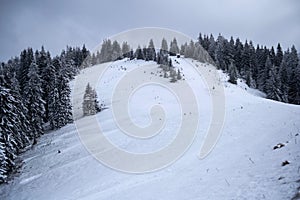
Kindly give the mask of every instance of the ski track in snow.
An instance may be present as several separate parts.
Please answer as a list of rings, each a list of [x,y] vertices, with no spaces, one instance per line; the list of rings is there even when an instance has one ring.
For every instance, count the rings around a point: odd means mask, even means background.
[[[243,81],[238,81],[238,85],[233,85],[225,81],[227,76],[219,71],[220,79],[225,88],[226,104],[226,117],[222,134],[217,144],[211,153],[204,160],[199,160],[197,156],[209,125],[212,109],[208,90],[205,84],[190,65],[211,69],[213,66],[188,59],[172,57],[178,60],[180,64],[173,62],[176,68],[181,69],[185,76],[186,80],[193,88],[199,103],[200,120],[197,137],[191,147],[180,159],[170,166],[157,172],[137,175],[118,172],[103,165],[91,156],[81,143],[73,123],[60,129],[41,136],[37,144],[30,150],[21,155],[24,163],[19,174],[7,184],[0,185],[0,199],[36,200],[59,199],[95,199],[99,200],[110,199],[188,199],[291,199],[296,193],[300,177],[300,106],[290,105],[262,98],[264,94],[248,87]],[[169,115],[167,123],[164,133],[148,141],[141,141],[130,138],[120,132],[114,122],[110,108],[96,115],[103,128],[106,137],[121,148],[135,152],[149,152],[167,145],[171,139],[178,120],[175,101],[169,99],[164,90],[156,89],[147,93],[150,104],[159,101],[166,106],[166,112],[175,109]],[[153,63],[138,60],[128,61],[122,60],[114,63],[107,63],[82,70],[80,76],[86,76],[86,82],[79,83],[85,88],[90,76],[95,76],[97,68],[110,65],[99,85],[91,85],[97,89],[99,98],[109,107],[114,86],[123,75],[136,67],[145,67],[145,73],[140,78],[150,78],[159,74],[157,66]],[[137,106],[131,106],[132,120],[139,125],[147,124],[147,108],[144,104],[145,98],[141,95],[137,95],[132,99]],[[78,120],[86,120],[88,125],[88,118],[81,118],[81,112],[80,107],[84,89],[76,95],[75,116]],[[279,143],[286,145],[280,149],[272,150]],[[284,160],[289,160],[290,165],[280,166]],[[70,83],[73,88],[75,83]]]

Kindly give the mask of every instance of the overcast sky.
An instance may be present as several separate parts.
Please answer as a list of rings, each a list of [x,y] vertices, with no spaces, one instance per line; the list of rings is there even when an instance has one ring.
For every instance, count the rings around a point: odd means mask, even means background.
[[[300,51],[300,1],[295,0],[194,0],[175,1],[165,0],[126,0],[76,1],[53,0],[49,1],[36,0],[20,1],[12,0],[0,0],[0,61],[5,61],[11,57],[20,54],[21,50],[29,46],[39,50],[42,45],[54,55],[58,54],[67,45],[75,46],[85,44],[91,50],[105,38],[123,31],[134,28],[147,27],[160,27],[172,29],[182,32],[196,39],[200,32],[207,34],[213,33],[215,37],[220,33],[226,37],[232,36],[250,40],[257,43],[269,46],[276,46],[279,41],[285,49],[294,44]]]

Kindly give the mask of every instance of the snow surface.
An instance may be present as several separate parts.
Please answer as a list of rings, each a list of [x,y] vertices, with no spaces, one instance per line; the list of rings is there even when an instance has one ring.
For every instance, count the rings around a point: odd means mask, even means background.
[[[77,134],[75,125],[71,124],[42,136],[33,148],[21,155],[24,163],[19,174],[7,184],[0,185],[0,199],[44,199],[140,199],[285,199],[290,199],[295,195],[300,184],[300,106],[285,104],[262,98],[263,94],[256,90],[251,89],[241,82],[236,86],[226,82],[227,76],[220,71],[220,81],[224,84],[226,100],[226,116],[222,134],[212,152],[205,159],[199,160],[198,155],[210,123],[212,108],[209,91],[206,84],[191,66],[213,69],[213,66],[188,59],[172,57],[180,63],[173,62],[175,67],[182,70],[185,79],[192,87],[198,101],[200,117],[197,136],[188,151],[178,160],[170,166],[155,172],[143,174],[132,174],[120,172],[106,167],[91,156],[82,144]],[[120,132],[114,121],[110,106],[114,88],[120,78],[130,71],[138,67],[142,67],[146,70],[139,78],[151,79],[160,76],[158,66],[153,62],[147,62],[139,60],[123,60],[113,63],[106,63],[83,70],[79,76],[84,77],[78,86],[72,83],[72,87],[85,88],[86,84],[96,76],[100,67],[109,67],[102,78],[96,85],[91,83],[97,90],[99,97],[109,108],[97,114],[97,118],[109,140],[120,148],[130,152],[145,153],[154,151],[167,145],[175,136],[173,130],[177,129],[180,123],[178,103],[171,93],[160,87],[145,87],[133,95],[130,102],[130,111],[132,119],[135,123],[144,126],[151,122],[148,113],[150,105],[158,103],[164,106],[167,115],[164,130],[151,139],[141,140],[130,137]],[[90,117],[82,117],[81,105],[84,89],[80,89],[75,95],[74,104],[74,115],[77,120],[81,120],[89,126]],[[272,150],[279,143],[285,144],[282,148]],[[290,161],[290,165],[282,166],[284,160]],[[165,78],[166,84],[182,84],[182,80],[176,83],[169,83]]]

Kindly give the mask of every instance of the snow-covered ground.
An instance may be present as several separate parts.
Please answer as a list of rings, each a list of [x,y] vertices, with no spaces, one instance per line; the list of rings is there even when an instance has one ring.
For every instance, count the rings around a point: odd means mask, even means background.
[[[141,126],[145,126],[151,122],[148,113],[150,107],[155,104],[163,105],[166,114],[165,125],[161,133],[149,139],[140,140],[121,133],[114,121],[111,105],[111,101],[117,82],[127,73],[138,68],[143,69],[143,73],[135,78],[149,80],[161,79],[166,84],[181,84],[185,81],[192,87],[198,103],[199,121],[196,138],[185,154],[170,166],[151,173],[135,174],[120,172],[107,167],[102,164],[89,154],[81,142],[74,123],[62,128],[44,135],[39,139],[38,144],[21,156],[24,162],[20,174],[7,184],[0,185],[0,199],[44,199],[131,199],[241,199],[290,199],[295,195],[300,184],[300,106],[286,104],[264,99],[261,92],[248,88],[242,81],[237,85],[233,85],[225,81],[226,75],[220,72],[220,80],[224,86],[226,101],[225,111],[226,115],[222,133],[214,149],[206,158],[201,160],[198,156],[208,128],[212,114],[212,105],[210,95],[218,95],[209,92],[208,87],[191,65],[213,71],[213,66],[188,59],[180,58],[172,58],[175,67],[182,70],[185,79],[174,83],[160,77],[158,66],[153,62],[147,62],[139,60],[128,61],[124,60],[99,65],[83,70],[80,75],[81,79],[79,84],[72,83],[72,88],[79,87],[74,94],[74,117],[88,128],[92,117],[82,117],[81,106],[85,86],[89,81],[97,90],[99,97],[109,108],[97,114],[97,119],[102,126],[105,136],[118,147],[129,152],[142,153],[152,152],[169,144],[174,138],[180,123],[178,100],[168,91],[164,87],[148,86],[136,91],[130,100],[129,110],[133,122]],[[95,84],[92,80],[98,76],[99,69],[108,66],[101,80]],[[285,144],[282,148],[272,149],[279,143]],[[282,162],[287,160],[290,164],[283,166]]]

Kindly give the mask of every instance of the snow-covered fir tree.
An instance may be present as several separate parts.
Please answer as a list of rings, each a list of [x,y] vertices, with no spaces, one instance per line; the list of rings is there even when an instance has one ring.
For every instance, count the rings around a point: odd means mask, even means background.
[[[92,88],[89,83],[88,83],[86,87],[85,93],[83,99],[83,105],[82,103],[83,109],[83,115],[86,116],[90,115],[94,115],[102,110],[101,106],[100,106],[97,98],[97,94],[94,88],[93,90]]]
[[[225,42],[225,38],[223,36],[219,35],[217,40],[217,44],[216,48],[215,53],[216,64],[219,69],[225,70],[226,68],[226,60],[225,49],[226,45]]]
[[[122,51],[121,49],[122,53],[122,56],[125,57],[130,58],[130,49],[131,51],[129,44],[127,42],[123,42],[122,45]]]
[[[171,56],[174,56],[179,53],[179,49],[176,38],[175,38],[171,41],[170,46],[170,50],[169,51]]]
[[[283,101],[282,100],[281,83],[280,78],[275,65],[274,65],[270,68],[269,73],[269,75],[267,80],[266,81],[266,93],[268,98],[271,99],[279,101]]]
[[[9,171],[9,156],[6,150],[6,146],[4,138],[4,134],[0,131],[0,183],[2,183],[6,181]],[[0,87],[0,94],[1,92],[1,85]]]
[[[152,39],[150,39],[147,51],[147,54],[148,60],[156,61],[156,53],[154,43]]]
[[[20,85],[20,91],[23,98],[24,96],[23,94],[24,88],[28,80],[27,77],[31,63],[34,61],[34,57],[32,48],[28,48],[27,50],[23,50],[21,53],[20,58],[20,67],[18,71],[18,77],[17,77],[19,81]]]
[[[42,89],[42,81],[38,73],[38,67],[34,60],[30,66],[29,71],[27,75],[28,81],[25,86],[24,89],[24,101],[26,106],[28,110],[27,112],[27,116],[31,125],[31,127],[35,137],[37,137],[43,134],[43,119],[45,112],[45,102],[42,97],[43,92]]]
[[[18,144],[16,140],[16,135],[19,131],[15,124],[15,120],[18,113],[15,113],[13,108],[14,108],[16,103],[16,99],[11,95],[11,90],[4,87],[0,84],[0,100],[1,104],[0,109],[0,114],[1,118],[0,125],[0,183],[5,182],[8,175],[15,167],[15,163],[14,161],[17,155],[19,149]]]
[[[58,71],[56,88],[57,88],[59,96],[58,102],[57,113],[57,124],[58,128],[62,127],[69,123],[73,122],[72,113],[72,108],[70,96],[71,96],[71,90],[69,85],[68,70],[68,69],[63,66],[62,65],[59,71]]]
[[[229,79],[228,81],[233,84],[237,84],[237,71],[235,66],[232,62],[229,67]]]
[[[122,53],[121,48],[118,42],[117,41],[113,41],[112,48],[112,56],[111,54],[112,58],[112,61],[122,58]]]
[[[135,58],[138,59],[144,59],[143,51],[142,50],[140,46],[138,46],[135,52]]]

